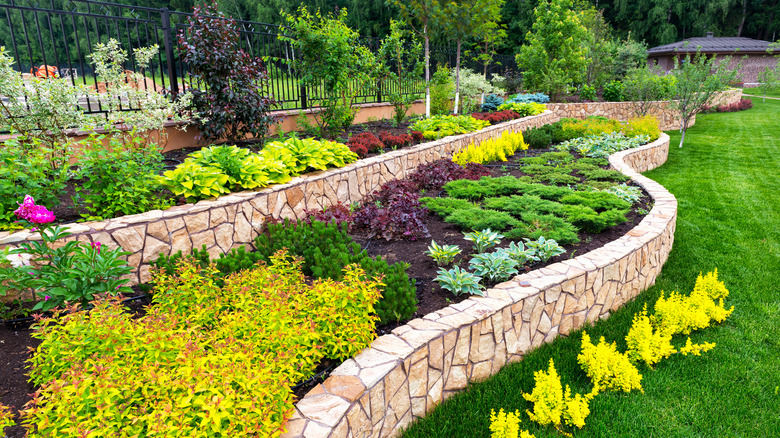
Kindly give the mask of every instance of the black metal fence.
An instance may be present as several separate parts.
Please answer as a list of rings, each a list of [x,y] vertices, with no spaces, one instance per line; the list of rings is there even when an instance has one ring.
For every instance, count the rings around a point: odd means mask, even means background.
[[[69,78],[73,83],[99,89],[100,83],[94,72],[89,57],[97,43],[105,43],[111,38],[116,39],[129,56],[124,68],[137,71],[138,67],[132,53],[135,48],[158,45],[160,50],[144,73],[154,85],[174,96],[187,87],[193,86],[186,64],[179,60],[178,35],[188,33],[187,19],[193,14],[160,9],[108,3],[89,0],[0,0],[0,43],[15,60],[15,67],[24,75],[34,75],[50,66],[56,67],[60,76]],[[277,35],[284,30],[277,25],[235,20],[240,29],[242,48],[253,55],[269,59],[266,63],[269,77],[269,90],[284,109],[306,109],[324,93],[319,87],[304,87],[299,83],[297,74],[288,64],[272,59],[289,59],[297,56],[288,43],[278,40]],[[431,65],[455,65],[455,50],[447,47],[433,46],[431,52]],[[488,74],[500,73],[506,68],[516,68],[513,57],[497,54],[488,68]],[[359,103],[385,101],[381,87],[368,87],[356,96]],[[87,95],[82,100],[85,111],[98,114],[103,111],[98,100]],[[360,41],[374,53],[378,51],[380,40],[375,38],[364,38]],[[425,89],[422,79],[404,93],[420,93]],[[479,71],[483,70],[483,64],[467,61],[464,65]]]

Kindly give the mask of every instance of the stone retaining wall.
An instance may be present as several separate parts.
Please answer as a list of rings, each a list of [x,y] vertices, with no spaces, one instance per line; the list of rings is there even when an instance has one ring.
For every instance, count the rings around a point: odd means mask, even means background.
[[[639,225],[617,240],[584,255],[518,276],[487,291],[486,297],[474,297],[412,321],[375,340],[371,346],[339,366],[325,382],[313,389],[297,403],[295,414],[288,423],[285,438],[340,437],[395,437],[415,419],[422,417],[440,402],[474,381],[482,380],[495,373],[507,363],[521,360],[526,353],[542,344],[581,327],[585,322],[607,317],[615,310],[653,284],[672,247],[677,213],[677,200],[660,185],[636,172],[655,168],[666,161],[670,138],[663,134],[657,141],[645,146],[615,154],[610,157],[612,167],[628,175],[647,190],[654,200],[654,207]]]
[[[478,132],[454,136],[360,160],[342,168],[302,175],[285,184],[275,185],[260,191],[237,192],[220,198],[171,208],[164,211],[156,210],[141,214],[125,216],[104,221],[69,225],[72,236],[67,240],[77,240],[89,243],[97,240],[110,248],[120,247],[129,253],[128,262],[135,270],[129,277],[131,284],[148,281],[150,277],[150,264],[161,253],[168,255],[179,250],[186,254],[205,245],[212,256],[227,252],[234,247],[251,243],[267,218],[301,219],[305,217],[304,211],[318,209],[341,202],[347,204],[360,201],[387,181],[404,177],[420,165],[451,156],[472,141],[477,142],[498,136],[505,131],[515,132],[555,122],[559,118],[549,110],[542,114],[510,121],[488,127]],[[23,231],[11,234],[7,232],[0,233],[0,249],[6,246],[17,246],[20,242],[39,238],[39,234]]]
[[[600,116],[620,120],[627,120],[637,115],[637,102],[590,102],[588,103],[548,103],[547,108],[561,118],[577,118],[582,119],[589,116]],[[678,130],[680,126],[677,111],[671,108],[669,101],[659,101],[652,104],[649,114],[654,115],[659,121],[661,131]],[[718,94],[710,105],[730,104],[739,101],[742,97],[742,89],[729,89]],[[696,122],[694,117],[691,126]]]

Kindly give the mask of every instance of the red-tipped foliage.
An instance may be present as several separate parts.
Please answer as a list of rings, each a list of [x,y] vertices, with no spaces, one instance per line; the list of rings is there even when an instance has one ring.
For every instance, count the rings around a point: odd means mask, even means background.
[[[409,145],[414,141],[411,135],[407,134],[394,135],[386,131],[382,131],[379,135],[379,139],[383,142],[386,147],[395,148],[401,147]]]
[[[490,113],[472,113],[471,116],[477,119],[482,120],[488,121],[493,124],[515,119],[522,117],[520,114],[514,111],[510,110],[504,110]]]
[[[350,149],[361,157],[365,157],[368,153],[375,152],[379,152],[383,150],[384,146],[383,142],[372,133],[368,132],[362,132],[350,138],[347,143]]]
[[[410,134],[415,142],[422,142],[424,139],[423,133],[418,131],[410,131]]]

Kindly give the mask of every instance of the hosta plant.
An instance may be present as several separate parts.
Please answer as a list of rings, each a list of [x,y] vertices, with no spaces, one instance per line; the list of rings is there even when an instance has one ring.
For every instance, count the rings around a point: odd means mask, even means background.
[[[466,293],[473,295],[485,296],[479,283],[482,278],[465,270],[462,270],[459,266],[455,266],[449,270],[441,269],[437,272],[438,276],[433,279],[443,288],[448,290],[457,296]]]
[[[456,245],[446,245],[440,246],[433,240],[425,253],[434,259],[439,266],[446,266],[452,263],[455,257],[463,251]]]
[[[558,244],[554,239],[545,239],[542,235],[536,240],[524,239],[526,246],[533,249],[535,251],[535,255],[543,262],[549,261],[548,260],[553,257],[565,253],[565,249]]]
[[[230,192],[226,185],[229,179],[228,175],[221,172],[218,168],[209,166],[204,167],[192,161],[186,161],[175,168],[175,169],[167,171],[161,176],[157,177],[158,182],[166,187],[177,196],[183,196],[189,201],[195,201],[212,197],[216,197]]]
[[[512,276],[518,274],[516,267],[517,262],[504,251],[494,251],[496,252],[478,254],[469,261],[469,266],[475,274],[494,282],[506,281]]]
[[[530,247],[526,248],[522,242],[510,242],[509,247],[500,249],[513,259],[521,266],[531,262],[539,261],[539,257],[537,257],[535,249]]]
[[[500,243],[504,236],[497,232],[492,231],[488,228],[481,231],[475,231],[464,234],[464,239],[472,242],[475,249],[478,253],[482,253]]]

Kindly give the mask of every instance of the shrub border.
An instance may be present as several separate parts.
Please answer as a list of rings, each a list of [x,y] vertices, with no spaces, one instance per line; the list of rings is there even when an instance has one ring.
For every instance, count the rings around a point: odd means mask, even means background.
[[[519,361],[526,353],[560,335],[566,335],[589,322],[604,318],[653,284],[672,248],[677,214],[677,200],[664,187],[638,173],[660,166],[667,160],[670,136],[663,134],[654,143],[610,155],[610,166],[626,174],[649,193],[655,202],[652,210],[641,222],[624,236],[584,255],[518,276],[487,291],[486,297],[474,297],[414,320],[375,340],[371,346],[338,367],[324,383],[314,388],[296,404],[295,414],[288,422],[284,438],[321,437],[395,437],[416,418],[422,417],[440,402],[462,389],[470,382],[482,380],[496,373],[506,363]]]

